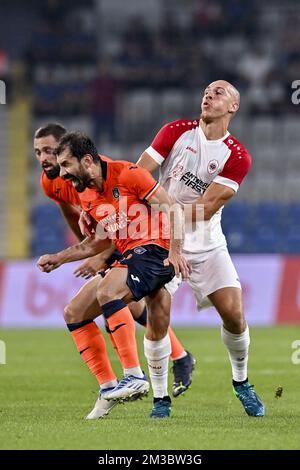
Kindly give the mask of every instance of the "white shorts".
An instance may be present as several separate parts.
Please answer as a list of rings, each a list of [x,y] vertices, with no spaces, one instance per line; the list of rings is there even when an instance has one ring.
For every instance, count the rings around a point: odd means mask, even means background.
[[[188,283],[191,287],[195,295],[198,309],[206,308],[212,305],[207,296],[222,288],[231,287],[241,288],[241,283],[226,246],[224,246],[203,254],[191,254],[189,253],[183,254],[191,266],[192,270]],[[169,293],[173,296],[182,282],[180,278],[175,277],[165,286]]]

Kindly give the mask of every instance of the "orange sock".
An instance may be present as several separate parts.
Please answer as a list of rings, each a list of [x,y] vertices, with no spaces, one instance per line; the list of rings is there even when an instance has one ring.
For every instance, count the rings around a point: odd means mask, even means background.
[[[182,345],[177,337],[171,327],[169,327],[168,330],[169,335],[171,344],[171,359],[174,360],[178,359],[183,356],[183,354],[185,351],[184,347]]]
[[[108,325],[107,321],[105,321],[105,328],[109,338],[112,346],[116,352],[119,358],[119,356],[117,346],[111,333]]]
[[[116,345],[118,353],[123,369],[125,369],[139,366],[139,361],[137,349],[137,345],[135,335],[135,323],[128,307],[120,300],[110,302],[102,307],[104,315],[108,311],[109,313],[106,317],[112,339]],[[118,306],[122,308],[118,309],[117,310]]]
[[[77,348],[83,359],[86,363],[92,374],[96,376],[98,383],[101,384],[117,379],[113,371],[107,354],[105,341],[101,332],[96,323],[92,322],[73,330],[71,333]]]

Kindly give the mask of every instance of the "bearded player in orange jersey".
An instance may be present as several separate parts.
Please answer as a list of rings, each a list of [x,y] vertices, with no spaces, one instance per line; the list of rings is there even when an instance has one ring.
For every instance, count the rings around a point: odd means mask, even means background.
[[[80,242],[85,238],[80,231],[78,223],[81,208],[78,193],[73,187],[70,181],[62,179],[59,175],[59,167],[55,153],[60,138],[66,133],[66,129],[58,123],[50,123],[36,130],[34,137],[34,148],[35,154],[43,170],[40,180],[41,186],[44,192],[47,196],[58,204],[68,224]],[[171,342],[171,358],[173,361],[173,369],[176,376],[182,377],[181,385],[178,389],[179,393],[172,393],[177,396],[188,388],[191,382],[191,372],[196,362],[192,355],[184,349],[172,329],[169,327],[169,334]],[[102,276],[105,270],[122,256],[114,248],[110,248],[102,253],[86,259],[73,273],[77,276],[81,276],[87,278],[94,276],[99,270]],[[147,323],[147,311],[144,300],[137,302],[132,302],[129,307],[135,321],[145,327]],[[97,409],[91,414],[87,416],[91,419],[101,417],[109,411],[108,403],[100,398],[97,404]],[[96,376],[102,389],[107,389],[107,381],[111,386],[115,384],[112,380],[111,367],[107,366],[108,373],[104,373],[105,377]],[[102,348],[105,359],[104,363],[108,364],[104,339],[97,346]],[[70,316],[70,311],[66,309],[64,317],[67,324],[74,320]],[[117,349],[107,324],[106,329],[114,348]],[[187,372],[187,361],[189,380],[186,380]],[[111,160],[106,157],[102,156],[103,160]],[[106,380],[108,376],[110,380]]]
[[[146,298],[148,309],[148,320],[144,344],[145,355],[147,359],[154,395],[154,403],[150,417],[155,418],[169,417],[171,401],[168,395],[168,359],[171,352],[171,346],[168,332],[170,305],[165,305],[166,292],[163,286],[176,275],[181,275],[185,279],[189,276],[190,268],[181,253],[183,228],[181,209],[175,206],[177,217],[170,217],[170,233],[167,220],[162,211],[169,213],[172,203],[167,194],[147,171],[127,162],[119,162],[105,161],[100,157],[94,144],[86,135],[78,133],[69,133],[62,138],[57,149],[58,162],[61,168],[60,175],[66,180],[70,180],[75,188],[81,195],[81,204],[98,226],[94,236],[83,241],[56,254],[41,256],[37,265],[43,272],[50,272],[65,263],[86,258],[104,250],[113,242],[123,256],[100,282],[97,278],[84,286],[67,307],[76,321],[68,325],[79,350],[86,351],[92,347],[95,333],[93,320],[102,312],[113,335],[120,359],[125,359],[128,353],[124,347],[125,336],[128,342],[136,340],[133,332],[124,328],[133,319],[126,304]],[[137,392],[142,393],[148,389],[145,375],[138,375],[138,368],[132,368],[131,373],[124,376],[120,383],[112,390],[105,393],[106,400],[117,400],[131,397]],[[101,361],[100,355],[94,354],[94,363]],[[150,207],[159,206],[153,214]],[[176,223],[180,225],[176,235]]]

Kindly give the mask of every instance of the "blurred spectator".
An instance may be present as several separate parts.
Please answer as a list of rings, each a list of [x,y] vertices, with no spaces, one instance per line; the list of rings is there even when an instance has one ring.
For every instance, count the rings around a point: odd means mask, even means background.
[[[241,76],[248,85],[258,85],[265,81],[267,75],[271,72],[274,62],[270,54],[266,53],[263,47],[259,42],[253,48],[246,53],[238,65],[238,70]]]
[[[4,78],[8,76],[9,74],[10,69],[8,56],[5,51],[0,50],[0,77]]]
[[[133,89],[147,86],[151,86],[151,58],[148,58],[144,53],[142,44],[130,42],[126,42],[124,45],[123,50],[118,60],[120,77],[122,78],[124,89]]]
[[[11,88],[11,67],[10,62],[8,56],[5,51],[0,50],[0,80],[4,81],[5,85],[5,98],[6,102],[9,102],[10,98]]]
[[[172,12],[166,11],[162,17],[158,34],[159,34],[159,39],[160,43],[170,46],[181,45],[184,40],[184,36],[182,28],[178,22],[176,16]]]
[[[263,3],[259,0],[191,0],[187,2],[158,2],[152,18],[148,2],[136,2],[145,5],[145,13],[130,17],[120,14],[105,17],[105,11],[113,11],[113,5],[96,10],[97,0],[47,0],[41,3],[32,24],[32,36],[26,56],[28,75],[25,80],[21,72],[15,73],[16,68],[5,52],[0,54],[0,78],[7,80],[14,74],[13,84],[28,83],[33,97],[35,119],[39,121],[55,116],[69,127],[93,128],[94,139],[106,152],[106,144],[113,149],[112,155],[134,160],[144,146],[141,142],[162,123],[180,117],[199,117],[201,90],[214,79],[223,78],[232,82],[240,89],[242,97],[242,121],[233,121],[232,131],[238,136],[243,132],[247,138],[254,163],[249,182],[242,188],[241,195],[248,204],[241,204],[244,218],[236,217],[238,227],[232,226],[234,207],[228,218],[228,237],[234,250],[248,252],[277,250],[282,247],[289,252],[300,247],[297,229],[298,213],[288,205],[293,201],[299,205],[299,124],[296,117],[300,108],[291,102],[292,82],[300,78],[300,8],[296,0],[287,0],[279,5],[278,0]],[[58,215],[50,213],[43,218],[39,230],[44,230],[46,220],[51,218],[53,227]],[[282,201],[286,203],[285,216],[276,217]],[[58,236],[46,243],[60,244],[63,236],[57,229]],[[268,212],[263,202],[272,203],[276,209]],[[12,29],[9,41],[15,46],[14,38],[16,33]],[[272,219],[278,220],[285,220],[283,226],[277,226]],[[122,137],[126,146],[114,145]],[[101,7],[108,6],[108,0],[101,0]],[[9,36],[10,30],[4,30],[2,36]],[[278,193],[279,178],[283,189]],[[285,243],[284,235],[291,242]],[[281,119],[270,119],[271,115]]]
[[[138,44],[145,55],[151,55],[152,47],[152,35],[145,23],[143,16],[135,16],[130,19],[126,28],[124,32],[123,38],[123,42],[128,45]]]
[[[111,142],[117,142],[116,126],[116,113],[117,101],[120,90],[120,82],[116,77],[109,61],[102,61],[99,65],[96,77],[93,81],[91,87],[91,111],[93,122],[93,134],[95,142],[99,143],[105,133]]]

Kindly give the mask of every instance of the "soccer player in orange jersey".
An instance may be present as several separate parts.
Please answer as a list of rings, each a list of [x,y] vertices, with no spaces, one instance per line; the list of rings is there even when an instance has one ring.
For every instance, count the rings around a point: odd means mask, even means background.
[[[127,303],[146,298],[148,309],[148,321],[144,344],[154,395],[154,404],[150,416],[155,418],[168,417],[170,413],[170,400],[167,387],[168,363],[171,347],[168,332],[170,304],[165,309],[163,286],[173,278],[175,273],[186,279],[189,275],[189,268],[181,253],[182,240],[175,237],[175,224],[171,216],[171,236],[169,253],[168,226],[160,210],[153,215],[149,205],[165,204],[164,210],[172,204],[167,194],[148,172],[128,162],[106,162],[101,159],[92,141],[85,135],[78,133],[70,133],[63,137],[57,150],[58,162],[61,168],[60,175],[66,180],[70,180],[81,196],[82,204],[98,226],[94,237],[88,238],[81,243],[53,255],[43,255],[38,262],[39,268],[45,272],[49,272],[67,262],[85,258],[105,249],[113,242],[123,255],[122,259],[116,263],[100,283],[96,277],[92,289],[90,282],[86,290],[84,286],[67,308],[75,315],[81,314],[81,322],[69,325],[71,331],[87,334],[100,309],[105,317],[117,345],[119,356],[127,356],[124,347],[124,324],[119,315],[127,313],[126,325],[132,319]],[[129,397],[136,391],[143,392],[146,384],[145,376],[140,376],[137,369],[132,368],[130,375],[126,375],[114,390],[106,394],[107,399],[123,399]],[[129,332],[132,342],[136,338]],[[153,223],[156,228],[153,233]]]
[[[80,200],[77,192],[70,181],[65,180],[59,176],[60,169],[57,160],[55,152],[60,138],[66,133],[66,129],[58,123],[50,123],[36,131],[34,137],[34,146],[35,154],[43,170],[41,174],[40,183],[45,195],[58,204],[69,226],[79,241],[82,241],[85,237],[81,232],[78,223],[81,211]],[[87,352],[81,353],[91,371],[95,376],[99,384],[101,389],[107,390],[113,388],[117,385],[117,378],[112,368],[107,354],[105,341],[103,336],[97,325],[94,323],[94,346]],[[106,269],[109,265],[109,258],[113,250],[109,250],[104,253],[87,259],[74,272],[76,276],[81,276],[88,278],[96,274],[98,270]],[[97,409],[86,417],[89,419],[95,419],[106,415],[114,406],[113,402],[108,403],[107,401],[100,398],[97,405]],[[143,300],[140,304],[134,303],[131,306],[131,312],[134,318],[141,324],[146,325],[147,312]],[[97,350],[101,359],[98,364],[93,362],[93,349]],[[72,322],[69,310],[65,310],[64,318],[67,324]],[[136,343],[132,342],[130,346],[133,355],[137,358],[137,350]],[[106,328],[114,348],[116,347],[107,325]],[[138,367],[138,359],[136,361]]]
[[[81,232],[78,224],[81,208],[81,202],[77,192],[70,181],[62,179],[59,175],[60,170],[57,160],[55,152],[60,139],[67,131],[60,123],[49,123],[36,130],[34,137],[34,148],[35,154],[43,170],[40,179],[40,183],[45,195],[58,204],[69,226],[79,241],[82,241],[85,237]],[[189,361],[189,370],[193,369],[196,361],[190,353],[186,351],[170,326],[169,333],[171,344],[171,358],[174,364],[174,375],[176,371],[177,380],[174,383],[179,380],[178,395],[188,387],[183,385],[186,374],[186,361]],[[75,269],[74,274],[88,279],[99,272],[103,275],[106,269],[116,260],[120,258],[120,254],[114,248],[111,248],[93,257],[88,258],[84,261]],[[145,303],[142,299],[140,302],[134,302],[129,306],[132,314],[136,322],[145,327],[147,323],[147,311]],[[66,323],[70,323],[73,318],[70,318],[70,313],[68,309],[65,313],[65,319]],[[106,324],[106,329],[114,348],[116,349],[112,336]],[[111,160],[102,155],[101,158],[105,160]],[[191,374],[189,373],[189,383],[191,383]]]
[[[78,240],[81,241],[85,238],[82,234],[79,227],[78,222],[81,210],[78,194],[70,182],[63,180],[59,175],[60,170],[55,153],[60,138],[66,133],[66,129],[61,125],[57,123],[49,123],[44,126],[37,129],[34,135],[34,151],[37,159],[41,166],[42,170],[40,178],[40,184],[42,189],[46,196],[55,202],[59,207],[70,228]],[[105,254],[99,255],[84,261],[75,271],[75,275],[88,278],[96,274],[101,268],[106,267],[105,260]]]
[[[40,184],[46,196],[50,198],[57,203],[60,208],[62,213],[75,236],[80,240],[84,238],[81,233],[78,224],[78,220],[80,213],[80,200],[77,193],[69,182],[59,177],[59,166],[57,163],[55,152],[59,140],[66,132],[65,128],[59,124],[53,123],[40,128],[35,132],[34,139],[34,151],[37,159],[41,166],[42,170],[40,178]]]

